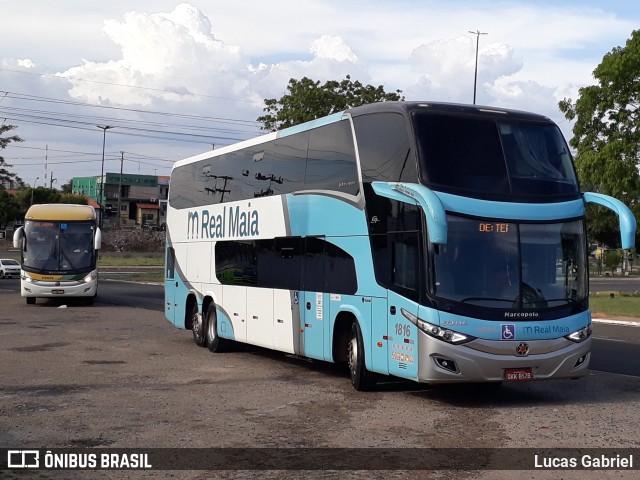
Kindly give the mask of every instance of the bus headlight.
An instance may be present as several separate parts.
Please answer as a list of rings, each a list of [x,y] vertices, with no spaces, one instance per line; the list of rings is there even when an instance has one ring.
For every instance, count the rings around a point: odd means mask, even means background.
[[[475,337],[457,332],[452,330],[443,328],[439,326],[425,321],[416,316],[404,309],[401,309],[401,313],[420,330],[432,337],[452,344],[461,344],[469,342],[475,339]]]
[[[22,274],[20,279],[27,283],[32,283],[33,281],[33,279],[29,276],[25,274]]]
[[[94,280],[96,279],[96,273],[97,272],[93,271],[86,276],[85,276],[83,280],[85,283],[89,283]]]
[[[592,330],[591,325],[587,325],[587,326],[564,337],[574,342],[579,343],[584,341],[591,336]]]

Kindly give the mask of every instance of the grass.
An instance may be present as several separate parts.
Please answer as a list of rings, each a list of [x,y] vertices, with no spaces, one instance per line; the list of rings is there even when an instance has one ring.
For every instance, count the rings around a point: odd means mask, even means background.
[[[614,316],[640,317],[640,295],[626,294],[620,294],[616,292],[599,292],[598,294],[590,296],[590,305],[591,311],[600,314]],[[609,295],[613,294],[613,298]]]
[[[122,255],[111,255],[107,253],[105,254],[101,254],[99,258],[99,266],[157,266],[161,267],[164,266],[164,253],[152,254],[130,255],[120,256]]]
[[[123,275],[123,279],[128,281],[143,282],[153,282],[164,283],[164,276],[163,272],[150,272],[146,273],[141,271],[140,273],[136,273],[124,276]]]

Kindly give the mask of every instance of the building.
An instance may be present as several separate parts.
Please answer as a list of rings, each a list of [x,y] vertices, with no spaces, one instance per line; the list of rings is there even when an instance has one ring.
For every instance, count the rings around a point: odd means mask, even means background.
[[[72,193],[88,196],[104,207],[104,226],[117,226],[119,222],[121,226],[140,226],[146,223],[163,224],[166,217],[166,203],[168,196],[169,176],[160,176],[119,173],[105,173],[104,178],[104,189],[101,193],[101,186],[100,177],[73,177],[72,182]]]

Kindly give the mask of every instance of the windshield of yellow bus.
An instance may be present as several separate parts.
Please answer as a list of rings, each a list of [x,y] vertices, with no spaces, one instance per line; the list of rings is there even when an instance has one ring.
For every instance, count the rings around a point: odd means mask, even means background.
[[[89,222],[27,221],[25,225],[26,244],[23,254],[23,269],[30,270],[53,272],[74,272],[93,269],[94,259],[93,238],[94,234],[94,224]]]

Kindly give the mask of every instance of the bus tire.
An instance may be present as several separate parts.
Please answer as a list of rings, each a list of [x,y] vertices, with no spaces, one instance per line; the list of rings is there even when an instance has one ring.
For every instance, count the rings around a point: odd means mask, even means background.
[[[229,348],[230,341],[219,336],[217,332],[217,317],[215,304],[211,303],[207,310],[205,319],[206,337],[206,345],[211,352],[217,353],[226,352]]]
[[[30,305],[37,303],[36,302],[36,297],[25,297],[26,299],[26,303]]]
[[[360,327],[357,321],[353,321],[351,329],[351,336],[348,344],[347,361],[352,385],[358,391],[366,391],[370,390],[375,386],[376,382],[375,374],[366,369],[364,344]]]
[[[196,344],[201,347],[204,347],[206,342],[205,333],[202,314],[198,311],[198,307],[197,302],[194,301],[191,312],[191,321],[193,337]]]

